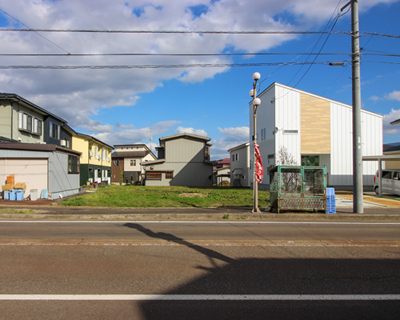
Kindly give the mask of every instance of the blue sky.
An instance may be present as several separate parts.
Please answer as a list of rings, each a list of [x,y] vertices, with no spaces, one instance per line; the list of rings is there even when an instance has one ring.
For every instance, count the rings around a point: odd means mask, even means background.
[[[3,56],[0,65],[83,66],[147,65],[153,68],[48,70],[40,69],[2,69],[0,75],[0,92],[16,93],[63,118],[77,131],[94,136],[109,144],[145,143],[154,149],[160,137],[183,132],[206,135],[212,139],[211,159],[220,159],[228,156],[227,150],[249,140],[249,91],[252,87],[252,74],[257,71],[261,74],[260,90],[264,90],[274,81],[345,103],[350,104],[352,99],[350,54],[351,50],[351,37],[345,34],[319,35],[254,35],[220,34],[133,34],[21,32],[1,31],[1,53],[19,54],[38,53],[214,53],[279,53],[275,55],[229,56],[101,56],[78,57],[74,56],[41,57]],[[130,1],[108,0],[85,1],[75,0],[42,1],[20,0],[0,0],[0,28],[23,28],[61,30],[69,29],[92,30],[273,31],[316,31],[331,30],[333,20],[347,1],[331,0],[317,1],[237,0],[183,0],[179,1],[163,0]],[[390,126],[389,122],[400,118],[400,38],[364,35],[360,40],[363,55],[361,64],[362,104],[364,109],[384,115],[384,143],[400,142],[400,126]],[[400,36],[400,0],[361,0],[360,5],[360,32]],[[155,65],[232,64],[279,63],[313,61],[314,65],[278,66],[154,68]],[[350,31],[350,11],[337,20],[332,31]],[[345,61],[345,67],[333,67],[319,62]],[[316,57],[304,55],[311,52],[322,54]],[[325,55],[328,53],[344,53],[344,55]]]

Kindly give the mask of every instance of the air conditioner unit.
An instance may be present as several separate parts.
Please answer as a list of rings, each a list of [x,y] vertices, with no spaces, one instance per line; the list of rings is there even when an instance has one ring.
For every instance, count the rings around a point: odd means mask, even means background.
[[[66,141],[65,140],[61,140],[60,143],[61,146],[65,147],[66,145]]]

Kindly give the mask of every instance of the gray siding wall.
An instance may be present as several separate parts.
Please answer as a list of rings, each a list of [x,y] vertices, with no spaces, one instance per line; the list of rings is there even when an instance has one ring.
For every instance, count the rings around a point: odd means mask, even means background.
[[[6,101],[0,101],[0,136],[6,137],[11,139],[11,108],[9,104],[8,105]]]
[[[194,162],[203,163],[205,159],[204,157],[205,153],[205,146],[204,142],[197,141],[186,139],[175,139],[173,140],[166,141],[166,145],[165,149],[166,153],[165,158],[169,163],[174,162],[179,162],[183,163]]]
[[[43,116],[34,111],[23,106],[17,103],[13,103],[12,114],[12,121],[13,119],[12,128],[13,132],[12,133],[13,137],[11,138],[17,140],[20,136],[22,143],[35,143],[44,141],[43,137],[44,127],[43,129],[44,123]],[[42,120],[42,135],[40,136],[27,132],[19,130],[18,125],[19,127],[18,119],[20,111],[25,112],[33,117],[35,117]],[[8,120],[11,122],[11,119]]]
[[[204,141],[198,141],[190,139],[174,139],[165,141],[165,162],[157,165],[153,165],[154,171],[169,170],[173,170],[173,179],[165,179],[165,173],[162,173],[162,180],[146,180],[146,185],[151,186],[212,186],[212,179],[209,178],[212,176],[212,165],[205,163],[205,145]],[[147,166],[148,171],[151,166]]]
[[[165,179],[165,173],[162,173],[162,180],[146,180],[146,185],[149,186],[212,186],[212,179],[208,178],[212,175],[212,165],[204,163],[188,163],[184,164],[180,163],[166,163],[159,165],[154,165],[154,171],[165,170],[174,170],[173,179]]]
[[[20,159],[27,158],[27,163],[29,163],[29,158],[41,158],[49,160],[49,170],[48,174],[49,186],[49,193],[52,199],[57,199],[61,194],[63,197],[75,194],[79,192],[79,174],[68,174],[68,154],[56,152],[40,152],[32,151],[10,150],[6,150],[0,150],[2,158],[8,158],[6,159],[15,158]],[[41,197],[39,193],[37,197]]]
[[[57,199],[61,194],[63,197],[75,194],[79,192],[80,182],[80,174],[68,174],[68,154],[56,152],[55,151],[49,159],[49,194],[51,194],[52,199]]]

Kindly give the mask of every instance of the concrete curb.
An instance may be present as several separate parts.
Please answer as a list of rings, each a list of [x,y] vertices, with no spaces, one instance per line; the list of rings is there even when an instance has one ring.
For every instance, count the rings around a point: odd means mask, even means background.
[[[119,213],[113,214],[77,214],[27,213],[4,213],[0,214],[0,220],[33,220],[42,221],[46,220],[57,221],[119,221],[127,220],[134,221],[222,221],[226,222],[239,221],[400,221],[400,215],[396,214],[381,215],[363,214],[282,214],[264,213],[258,214],[246,213],[242,214],[234,213],[222,213],[182,213],[128,214]]]

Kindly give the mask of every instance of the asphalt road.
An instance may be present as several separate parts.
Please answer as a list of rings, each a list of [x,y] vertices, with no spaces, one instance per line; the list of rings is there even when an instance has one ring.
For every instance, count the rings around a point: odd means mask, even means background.
[[[396,319],[400,316],[400,222],[375,222],[252,222],[246,221],[224,222],[136,222],[132,221],[108,222],[58,222],[0,221],[0,319]]]

